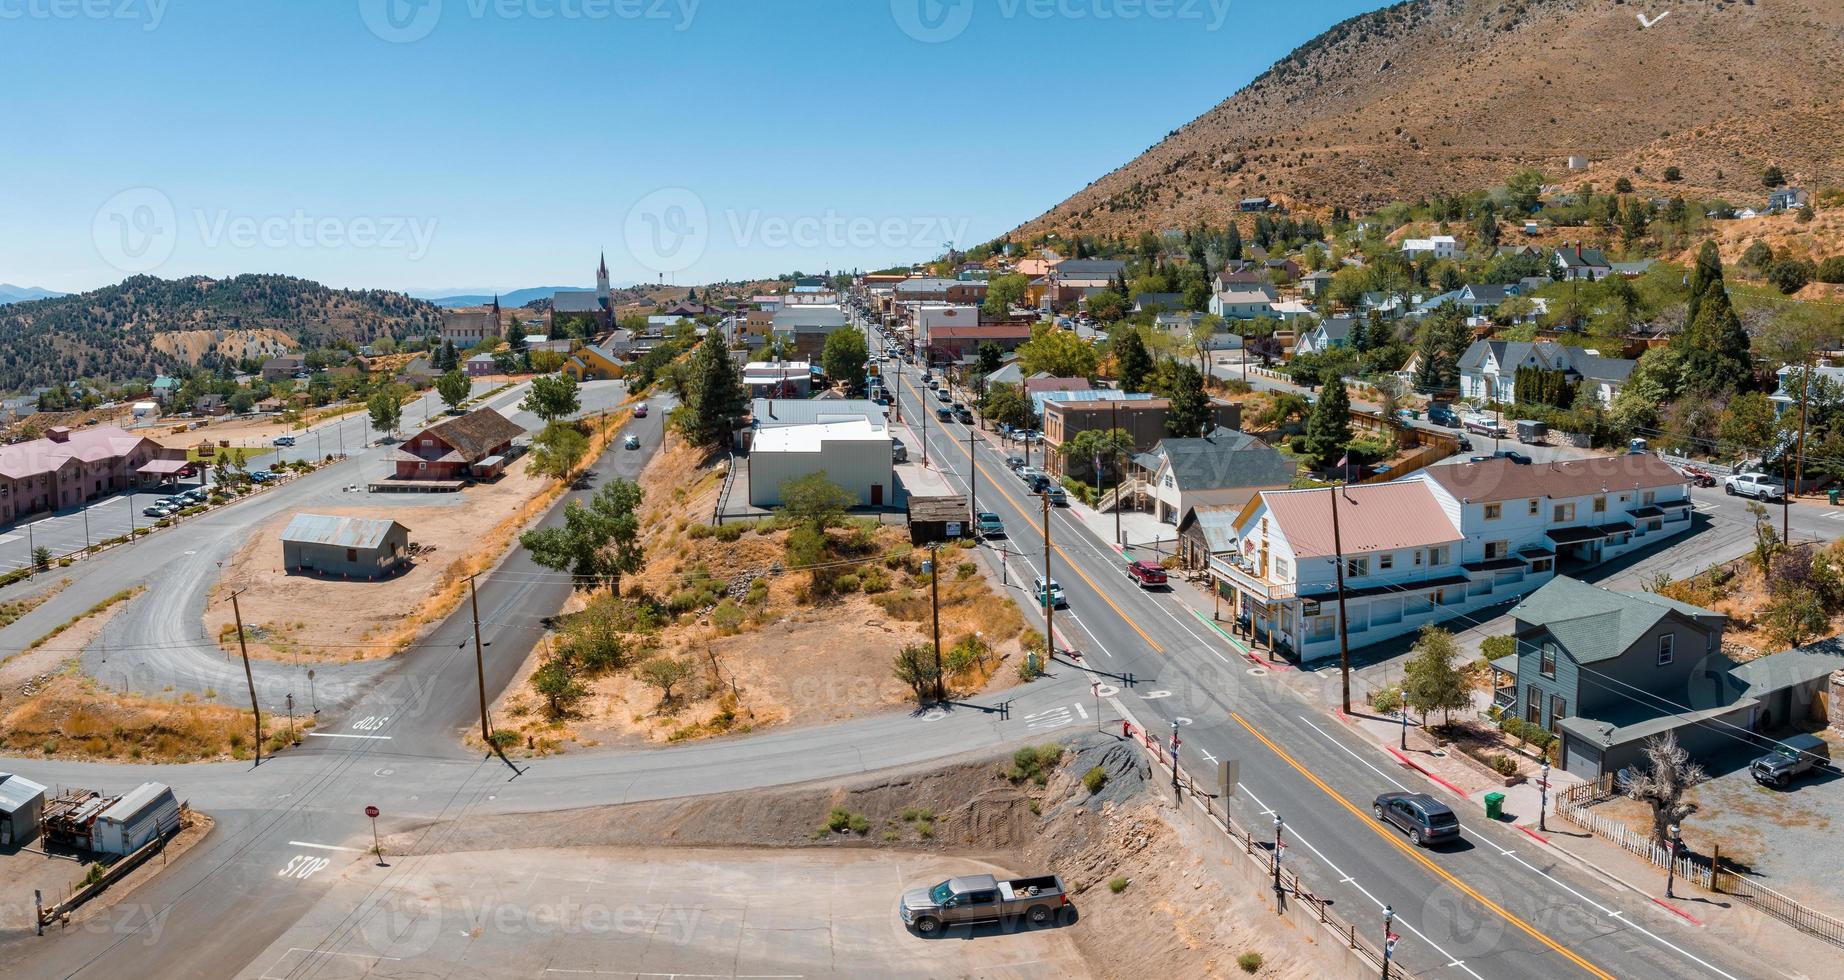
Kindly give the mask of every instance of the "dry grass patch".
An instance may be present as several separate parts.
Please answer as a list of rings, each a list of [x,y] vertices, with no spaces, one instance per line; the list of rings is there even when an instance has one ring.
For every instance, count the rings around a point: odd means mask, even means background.
[[[0,746],[9,755],[76,758],[117,761],[185,762],[247,757],[254,732],[249,712],[217,704],[169,701],[121,694],[102,689],[91,679],[62,675],[40,693],[7,712],[0,724]]]

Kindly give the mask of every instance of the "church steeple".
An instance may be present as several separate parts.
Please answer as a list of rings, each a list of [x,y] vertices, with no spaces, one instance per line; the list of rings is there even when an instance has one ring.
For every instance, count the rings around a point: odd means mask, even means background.
[[[597,290],[598,298],[604,306],[612,309],[612,291],[610,287],[610,279],[604,252],[601,257],[597,272]]]

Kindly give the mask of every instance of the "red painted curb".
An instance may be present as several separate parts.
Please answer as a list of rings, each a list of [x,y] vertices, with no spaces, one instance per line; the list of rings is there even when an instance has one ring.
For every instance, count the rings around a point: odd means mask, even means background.
[[[1660,899],[1652,898],[1651,900],[1660,906],[1694,924],[1700,926],[1704,925],[1698,919]]]
[[[1548,846],[1551,843],[1546,838],[1535,832],[1521,825],[1515,825],[1517,829],[1533,839]]]
[[[1467,798],[1468,794],[1463,790],[1417,764],[1394,748],[1389,746],[1384,746],[1388,752],[1397,758],[1402,764],[1414,769],[1431,780],[1463,798]]]

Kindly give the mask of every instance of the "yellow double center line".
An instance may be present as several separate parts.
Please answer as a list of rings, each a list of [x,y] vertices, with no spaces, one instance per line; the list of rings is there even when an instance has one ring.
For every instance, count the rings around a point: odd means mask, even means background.
[[[1600,980],[1614,980],[1613,976],[1595,966],[1498,904],[1487,898],[1441,867],[1418,848],[1407,843],[1392,832],[1386,830],[1362,810],[1332,788],[1259,731],[1238,713],[1231,711],[1231,717],[1271,751],[1356,817],[1376,834],[1420,863],[1433,874],[1493,912],[1534,939],[1558,953]]]
[[[1154,652],[1163,653],[1165,649],[1142,628],[1058,545],[1052,544],[1053,550],[1065,560],[1067,566],[1085,581],[1096,593],[1129,627],[1133,629]],[[970,461],[998,492],[1020,512],[1028,515],[1032,512],[1017,501],[985,467],[981,466],[959,439],[949,439],[960,454],[967,455]],[[903,382],[916,396],[924,411],[928,410],[926,402],[910,380],[906,377]],[[1047,568],[1046,577],[1050,576]]]

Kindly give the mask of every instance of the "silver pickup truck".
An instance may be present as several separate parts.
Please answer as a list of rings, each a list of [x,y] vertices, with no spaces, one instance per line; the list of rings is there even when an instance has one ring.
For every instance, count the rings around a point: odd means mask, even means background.
[[[899,915],[904,924],[923,934],[932,934],[950,925],[1000,921],[1022,915],[1032,924],[1049,924],[1069,902],[1060,878],[1054,875],[999,881],[989,874],[950,878],[929,888],[906,891],[899,900]]]

